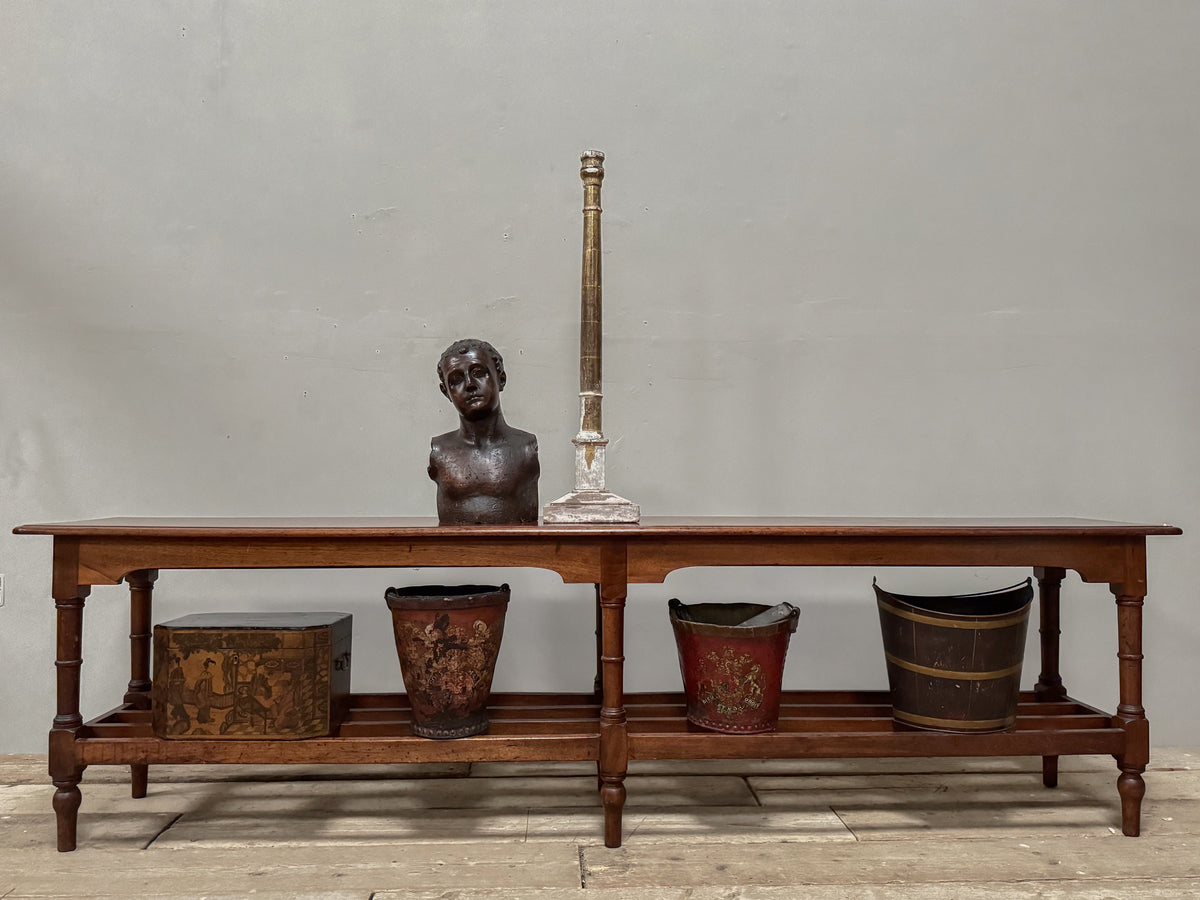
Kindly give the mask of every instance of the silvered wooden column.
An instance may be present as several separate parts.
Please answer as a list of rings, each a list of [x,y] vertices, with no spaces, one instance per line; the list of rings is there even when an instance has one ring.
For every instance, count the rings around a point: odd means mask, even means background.
[[[575,448],[575,490],[545,506],[542,517],[546,523],[637,523],[641,513],[637,505],[607,490],[605,483],[605,455],[607,444],[602,427],[602,306],[600,200],[604,154],[593,150],[581,155],[581,178],[584,185],[579,384],[580,410],[580,429],[573,441]]]

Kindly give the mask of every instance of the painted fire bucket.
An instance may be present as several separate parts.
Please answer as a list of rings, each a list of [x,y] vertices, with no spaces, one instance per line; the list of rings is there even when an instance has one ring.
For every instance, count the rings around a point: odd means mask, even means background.
[[[394,635],[403,680],[411,707],[413,734],[434,739],[454,739],[486,732],[489,726],[487,711],[494,670],[501,642],[510,589],[507,585],[482,585],[390,587],[384,596],[392,615]]]
[[[674,631],[685,692],[687,721],[701,727],[724,733],[750,734],[774,731],[778,724],[784,663],[790,636],[796,629],[800,610],[788,603],[774,607],[751,603],[712,603],[686,604],[674,599],[669,601],[669,616]],[[752,619],[766,624],[743,624]]]
[[[889,593],[875,584],[894,718],[900,724],[921,729],[967,733],[1011,731],[1015,725],[1027,626],[1033,595],[1031,579],[1019,585],[984,593],[938,596],[914,596]]]

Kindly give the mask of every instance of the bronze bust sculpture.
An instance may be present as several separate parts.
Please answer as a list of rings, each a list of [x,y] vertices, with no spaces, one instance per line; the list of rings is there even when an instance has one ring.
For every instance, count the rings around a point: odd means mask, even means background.
[[[486,341],[469,339],[456,341],[443,352],[437,367],[441,392],[453,403],[461,418],[458,429],[432,438],[428,472],[437,485],[437,509],[440,524],[537,524],[538,515],[538,481],[540,470],[536,436],[508,425],[500,409],[500,394],[507,380],[501,355]]]

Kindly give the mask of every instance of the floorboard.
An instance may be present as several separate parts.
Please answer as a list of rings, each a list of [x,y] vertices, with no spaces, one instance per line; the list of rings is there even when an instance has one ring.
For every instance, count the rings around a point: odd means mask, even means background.
[[[984,900],[1033,895],[1051,899],[1200,897],[1200,750],[1156,748],[1147,779],[1142,838],[1120,836],[1115,765],[1110,757],[1063,758],[1059,788],[1044,789],[1038,759],[844,760],[642,762],[631,766],[623,848],[604,848],[593,763],[499,763],[435,766],[165,766],[152,768],[148,797],[132,800],[123,767],[91,767],[84,776],[78,852],[54,852],[54,820],[44,755],[0,756],[0,899],[130,897],[289,900],[789,900],[928,898],[932,900]]]

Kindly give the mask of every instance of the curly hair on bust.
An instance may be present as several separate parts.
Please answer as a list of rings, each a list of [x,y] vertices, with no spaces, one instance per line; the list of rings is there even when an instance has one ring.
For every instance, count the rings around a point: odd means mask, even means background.
[[[488,342],[481,339],[469,338],[455,341],[441,354],[436,369],[440,383],[444,381],[443,364],[448,357],[454,355],[462,355],[469,352],[476,351],[486,354],[492,359],[498,377],[503,379],[505,375],[503,360],[499,352]]]

